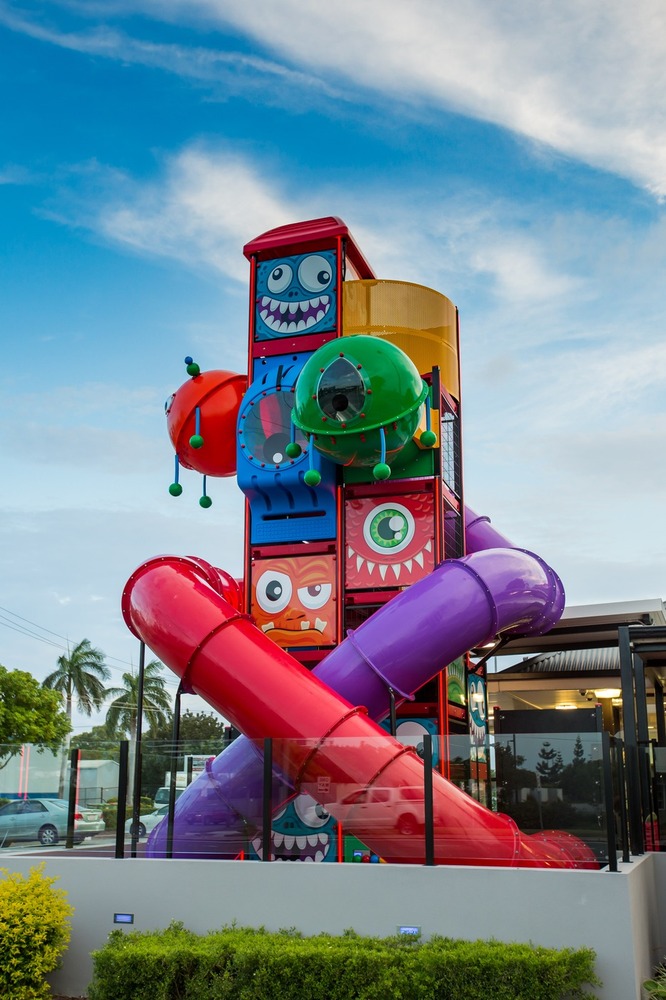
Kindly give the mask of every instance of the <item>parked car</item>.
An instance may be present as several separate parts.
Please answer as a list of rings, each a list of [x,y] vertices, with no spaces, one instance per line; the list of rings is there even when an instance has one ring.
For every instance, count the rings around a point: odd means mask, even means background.
[[[138,823],[136,834],[137,837],[143,837],[150,833],[153,829],[168,813],[168,803],[157,807],[153,812],[140,816]],[[125,830],[129,835],[133,835],[133,823],[131,818],[125,823]]]
[[[381,831],[392,830],[404,836],[412,836],[423,828],[424,816],[424,787],[372,787],[357,790],[342,800],[341,818],[346,831],[354,833],[358,830],[360,834],[366,834],[371,831]]]
[[[46,798],[29,798],[10,801],[0,808],[0,846],[6,846],[15,841],[38,841],[44,846],[53,846],[67,837],[68,804],[67,800]],[[104,831],[105,826],[101,811],[76,805],[74,815],[74,843],[81,843],[87,837]]]

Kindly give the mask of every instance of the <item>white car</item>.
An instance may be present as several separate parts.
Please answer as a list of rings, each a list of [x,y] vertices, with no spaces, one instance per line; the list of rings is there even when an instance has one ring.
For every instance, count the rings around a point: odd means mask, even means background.
[[[160,806],[150,813],[139,817],[138,826],[136,832],[136,836],[140,838],[145,836],[152,831],[155,826],[168,814],[168,804]],[[125,823],[125,832],[131,836],[133,833],[133,827],[132,818]]]

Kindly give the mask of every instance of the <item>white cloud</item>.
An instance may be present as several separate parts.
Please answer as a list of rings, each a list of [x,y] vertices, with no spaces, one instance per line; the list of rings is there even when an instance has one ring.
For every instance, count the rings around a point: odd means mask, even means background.
[[[0,20],[11,28],[74,50],[166,70],[268,103],[285,100],[278,94],[286,87],[291,95],[290,109],[297,110],[312,99],[351,100],[349,85],[363,89],[355,97],[393,103],[392,114],[416,105],[444,108],[509,129],[544,147],[630,179],[660,198],[666,197],[666,109],[661,95],[666,91],[666,8],[660,0],[586,0],[552,0],[529,6],[518,0],[497,5],[480,0],[409,0],[340,0],[335,4],[310,5],[304,17],[302,0],[252,0],[128,0],[124,2],[63,4],[83,17],[101,23],[81,31],[61,32],[6,4],[0,5]],[[108,22],[132,13],[207,28],[206,46],[171,44],[129,37]],[[245,33],[275,57],[271,60],[229,51],[210,27]]]
[[[637,0],[629,6],[622,0],[551,0],[530,6],[516,0],[499,5],[477,0],[411,0],[407,5],[399,0],[340,0],[334,5],[311,5],[303,18],[302,1],[236,0],[138,0],[133,6],[155,17],[193,20],[198,14],[214,24],[247,32],[269,51],[310,72],[348,81],[401,102],[427,102],[505,127],[564,154],[627,177],[661,197],[666,196],[666,110],[661,97],[666,89],[666,9],[659,0]]]
[[[154,184],[122,184],[95,213],[90,203],[85,210],[93,213],[88,224],[108,240],[133,250],[172,258],[188,264],[212,268],[237,281],[247,281],[247,266],[239,250],[248,239],[248,234],[256,234],[294,219],[294,206],[286,198],[282,199],[256,171],[250,162],[230,153],[212,155],[197,147],[191,147],[167,161],[164,177]]]

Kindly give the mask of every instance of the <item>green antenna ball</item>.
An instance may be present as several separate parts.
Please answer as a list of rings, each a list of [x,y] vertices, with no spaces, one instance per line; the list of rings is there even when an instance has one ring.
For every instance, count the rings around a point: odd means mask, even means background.
[[[389,479],[391,474],[391,470],[388,464],[380,462],[375,465],[373,469],[373,475],[375,479],[380,481]]]
[[[200,374],[200,367],[196,362],[192,362],[186,365],[186,370],[189,376],[195,377]]]
[[[173,482],[169,487],[169,492],[171,496],[176,497],[180,496],[182,494],[183,490],[182,486],[178,483]]]
[[[420,437],[420,442],[422,446],[428,448],[432,448],[436,444],[437,438],[436,434],[431,430],[425,430]]]
[[[285,451],[287,456],[292,459],[296,459],[301,455],[302,451],[301,446],[296,442],[291,442],[286,445]]]
[[[319,472],[315,469],[308,469],[304,475],[304,481],[307,486],[311,487],[315,487],[319,485],[321,481],[321,476]]]
[[[204,442],[203,437],[199,434],[195,434],[190,437],[189,442],[190,446],[194,449],[199,449],[203,446]]]
[[[199,504],[202,508],[207,509],[212,506],[212,500],[209,496],[205,495],[200,498]]]

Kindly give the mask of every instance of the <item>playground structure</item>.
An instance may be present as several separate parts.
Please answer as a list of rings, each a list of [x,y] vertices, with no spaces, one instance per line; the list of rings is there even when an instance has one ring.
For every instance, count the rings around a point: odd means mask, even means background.
[[[386,861],[422,863],[426,804],[432,811],[436,863],[573,868],[598,868],[594,854],[579,838],[552,830],[527,837],[510,818],[486,808],[450,781],[447,741],[451,733],[470,733],[478,750],[478,773],[487,768],[484,664],[472,665],[468,651],[514,636],[546,633],[562,615],[565,591],[555,572],[538,556],[515,547],[466,506],[463,491],[458,317],[451,301],[423,286],[378,280],[342,221],[331,217],[269,231],[243,248],[250,263],[250,317],[248,377],[224,371],[201,372],[192,358],[186,359],[189,380],[167,401],[167,423],[177,456],[171,495],[182,494],[181,466],[203,474],[202,507],[211,506],[207,477],[235,475],[246,500],[245,567],[243,582],[197,557],[159,556],[133,572],[122,595],[125,623],[181,680],[182,690],[202,696],[243,734],[212,763],[176,802],[169,854],[234,857],[232,845],[262,825],[263,739],[273,738],[274,856],[291,860],[333,860],[320,831],[328,816]],[[431,785],[424,781],[424,763],[415,748],[420,734],[434,736],[436,768]],[[156,858],[167,853],[167,823],[152,832],[147,852]],[[396,804],[405,798],[412,806],[408,825]]]

